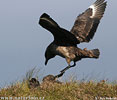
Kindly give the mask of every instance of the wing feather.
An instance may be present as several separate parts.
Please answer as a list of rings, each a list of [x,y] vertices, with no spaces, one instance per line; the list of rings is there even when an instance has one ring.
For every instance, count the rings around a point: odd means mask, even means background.
[[[98,0],[93,4],[84,12],[78,16],[75,22],[73,27],[72,28],[70,32],[76,36],[77,40],[79,40],[81,42],[89,42],[93,37],[96,31],[101,19],[103,16],[106,6],[107,2],[104,1],[106,0]]]
[[[48,14],[45,13],[41,15],[39,22],[40,25],[44,28],[51,32],[54,37],[54,42],[58,45],[63,45],[67,46],[72,45],[76,46],[76,44],[80,43],[80,40],[79,42],[73,34],[70,34],[72,33],[60,27]]]

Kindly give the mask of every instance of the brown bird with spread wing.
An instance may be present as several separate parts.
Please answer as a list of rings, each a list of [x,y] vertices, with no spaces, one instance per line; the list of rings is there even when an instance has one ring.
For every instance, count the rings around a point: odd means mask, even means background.
[[[50,16],[45,13],[41,15],[39,22],[39,23],[42,27],[46,29],[52,33],[54,37],[54,41],[47,47],[45,54],[46,62],[45,60],[45,65],[47,64],[48,60],[58,55],[66,59],[68,66],[60,72],[63,73],[68,69],[75,66],[77,61],[81,60],[83,58],[99,58],[100,53],[99,50],[100,49],[95,49],[91,50],[83,49],[83,50],[77,47],[77,44],[79,44],[83,42],[88,42],[93,38],[99,24],[101,19],[103,16],[107,4],[108,3],[104,1],[106,0],[98,0],[93,4],[84,12],[78,16],[75,22],[73,27],[72,27],[71,31],[67,31],[67,30],[60,27]],[[72,61],[75,63],[72,65],[70,65],[71,60]]]

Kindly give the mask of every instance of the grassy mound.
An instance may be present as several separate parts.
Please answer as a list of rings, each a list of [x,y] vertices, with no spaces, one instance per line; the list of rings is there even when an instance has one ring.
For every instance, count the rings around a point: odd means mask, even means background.
[[[101,98],[113,98],[117,97],[117,84],[110,84],[106,83],[103,79],[103,81],[97,82],[98,83],[92,81],[86,82],[79,82],[75,81],[60,83],[62,84],[50,82],[45,83],[41,83],[41,85],[35,88],[29,88],[28,81],[18,82],[17,83],[6,88],[2,88],[0,91],[0,98],[4,100],[5,97],[11,99],[13,98],[19,100],[24,100],[21,98],[24,98],[28,100],[30,99],[33,100],[33,99],[37,100],[97,100],[95,99],[99,100]]]

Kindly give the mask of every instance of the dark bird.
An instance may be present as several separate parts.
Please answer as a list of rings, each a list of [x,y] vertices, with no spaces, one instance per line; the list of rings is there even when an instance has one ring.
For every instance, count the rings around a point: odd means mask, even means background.
[[[35,88],[39,86],[40,86],[40,85],[39,81],[35,78],[31,78],[33,79],[29,80],[28,84],[29,86],[29,88]]]
[[[61,57],[65,58],[68,64],[68,66],[60,72],[63,73],[68,69],[75,66],[77,61],[81,60],[83,58],[99,58],[100,53],[99,50],[99,49],[88,50],[85,48],[86,49],[81,49],[77,47],[77,44],[79,44],[83,42],[88,42],[93,38],[99,24],[101,19],[103,16],[107,3],[105,0],[97,0],[96,2],[91,5],[88,9],[77,17],[73,26],[70,32],[65,29],[60,27],[49,15],[45,13],[41,15],[39,22],[39,23],[42,27],[46,29],[52,33],[54,37],[54,41],[47,47],[45,54],[46,62],[45,60],[45,65],[46,65],[49,59],[53,58],[57,55],[61,56]],[[72,61],[75,63],[72,65],[70,65],[71,60]]]

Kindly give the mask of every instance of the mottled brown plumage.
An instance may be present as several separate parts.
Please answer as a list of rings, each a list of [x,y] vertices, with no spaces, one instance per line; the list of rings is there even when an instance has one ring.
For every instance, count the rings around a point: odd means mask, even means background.
[[[40,86],[40,84],[38,80],[34,78],[33,77],[30,81],[29,79],[28,86],[29,84],[29,88],[35,88]]]
[[[62,83],[56,79],[60,77],[58,75],[56,76],[52,75],[48,75],[43,78],[43,83],[51,82],[54,83]]]
[[[86,11],[78,16],[75,22],[73,27],[72,28],[70,32],[76,36],[76,38],[81,42],[79,43],[84,42],[88,42],[93,38],[94,34],[95,33],[100,22],[100,20],[103,16],[106,6],[106,2],[103,1],[105,0],[97,0],[94,4],[89,7]]]
[[[101,19],[103,16],[106,6],[107,2],[106,4],[105,0],[97,0],[96,2],[89,7],[86,11],[79,15],[75,21],[75,22],[71,30],[72,31],[68,31],[60,27],[50,16],[45,13],[41,15],[39,22],[39,23],[42,27],[46,29],[52,33],[54,37],[54,41],[47,47],[45,54],[46,61],[45,64],[47,64],[48,60],[58,55],[66,59],[68,66],[60,72],[64,73],[67,69],[68,69],[75,66],[77,61],[81,60],[83,58],[98,58],[100,54],[99,50],[97,49],[90,50],[84,49],[83,50],[77,47],[77,44],[84,42],[89,42],[93,37],[96,31]],[[72,65],[70,65],[71,60],[72,61],[75,63]]]

